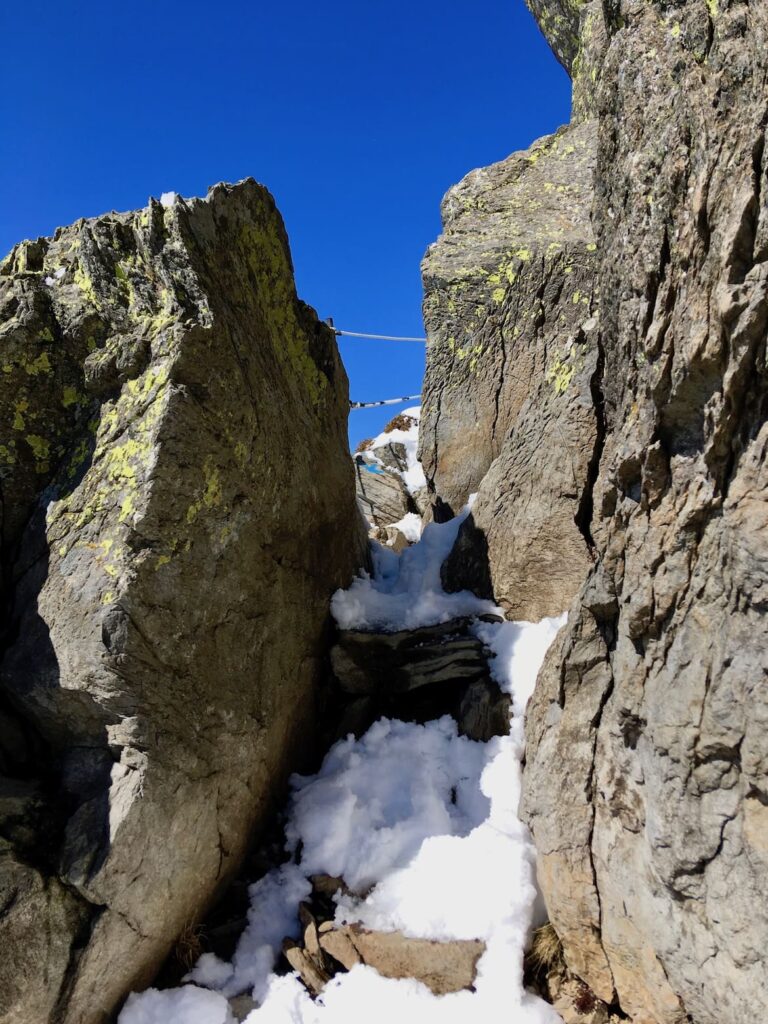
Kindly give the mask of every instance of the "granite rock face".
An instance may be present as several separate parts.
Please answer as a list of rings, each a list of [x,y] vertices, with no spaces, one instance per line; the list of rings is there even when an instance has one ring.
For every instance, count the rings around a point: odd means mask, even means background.
[[[596,134],[594,121],[585,121],[538,141],[529,150],[470,174],[443,201],[444,233],[423,259],[425,321],[429,338],[419,450],[438,515],[459,510],[474,491],[478,498],[442,574],[447,589],[469,588],[484,596],[494,596],[513,618],[532,620],[564,611],[590,568],[587,501],[598,437],[600,411],[593,402],[593,384],[601,369],[596,339],[598,316],[593,290],[597,251],[590,222]]]
[[[182,928],[198,919],[232,874],[312,731],[315,686],[325,649],[329,597],[365,559],[365,540],[355,505],[353,473],[346,447],[347,383],[332,334],[296,296],[284,227],[268,192],[251,180],[216,187],[205,198],[78,222],[49,238],[20,244],[0,265],[0,476],[2,480],[2,575],[4,608],[0,701],[0,937],[8,954],[0,965],[0,1021],[18,1024],[96,1024],[108,1020],[126,992],[146,986]]]
[[[389,525],[396,523],[415,508],[401,477],[398,473],[382,467],[365,452],[356,456],[354,464],[355,484],[359,508],[366,520],[375,528],[384,528]]]
[[[537,845],[541,886],[570,971],[607,1005],[639,1024],[708,1024],[762,1018],[767,983],[768,907],[768,639],[765,616],[768,587],[767,367],[768,301],[768,9],[764,2],[619,0],[609,4],[529,0],[530,7],[574,82],[573,120],[554,140],[583,153],[583,164],[557,178],[552,138],[487,170],[475,171],[445,197],[444,234],[424,259],[425,313],[430,338],[421,446],[435,514],[450,514],[477,490],[477,503],[443,572],[447,584],[493,594],[513,617],[534,618],[570,607],[568,622],[547,656],[528,713],[523,809]],[[555,457],[556,426],[574,471],[569,482]]]
[[[712,1024],[763,1017],[768,980],[768,729],[766,598],[768,591],[768,520],[766,344],[768,318],[768,188],[765,135],[768,118],[768,9],[763,2],[657,3],[623,0],[608,7],[607,44],[595,99],[599,126],[593,218],[598,257],[594,296],[600,310],[597,345],[605,357],[599,388],[603,399],[604,432],[591,502],[590,530],[597,559],[542,670],[528,715],[523,809],[535,837],[544,897],[570,967],[602,1000],[617,1002],[636,1024]]]

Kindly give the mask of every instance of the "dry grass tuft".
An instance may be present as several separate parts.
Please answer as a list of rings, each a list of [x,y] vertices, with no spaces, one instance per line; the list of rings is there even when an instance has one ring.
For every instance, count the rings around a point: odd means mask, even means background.
[[[564,966],[563,950],[561,942],[552,924],[548,923],[534,931],[531,945],[526,958],[535,970],[549,973]]]
[[[373,442],[373,438],[367,438],[360,441],[357,446],[355,450],[355,454],[365,451],[371,448]]]
[[[393,418],[385,427],[383,432],[388,432],[399,429],[406,431],[410,429],[417,421],[412,417],[400,413]]]
[[[204,951],[202,940],[202,930],[199,925],[189,922],[183,927],[174,947],[174,956],[178,963],[188,971],[192,968]]]

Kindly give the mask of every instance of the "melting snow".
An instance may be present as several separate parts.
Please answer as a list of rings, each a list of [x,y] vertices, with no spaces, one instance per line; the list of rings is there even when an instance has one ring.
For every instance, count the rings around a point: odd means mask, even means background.
[[[447,621],[455,617],[498,612],[493,602],[478,598],[468,590],[447,595],[442,588],[440,567],[452,548],[461,525],[470,512],[469,504],[460,515],[446,523],[430,523],[424,529],[419,543],[405,550],[399,556],[389,548],[373,543],[372,548],[374,575],[363,574],[354,581],[347,591],[336,591],[331,604],[332,612],[340,628],[396,631]]]
[[[60,267],[55,270],[52,276],[45,276],[44,282],[48,287],[52,287],[56,282],[62,278],[66,271],[66,268]]]
[[[422,725],[380,719],[359,741],[349,737],[333,746],[316,777],[293,777],[286,848],[300,861],[280,867],[252,886],[249,922],[230,965],[207,953],[201,958],[182,989],[131,996],[118,1024],[231,1024],[226,997],[249,990],[260,1005],[245,1018],[248,1024],[391,1024],[393,1019],[430,1024],[462,1024],[477,1018],[488,1024],[561,1024],[553,1008],[522,988],[522,960],[537,909],[533,847],[527,829],[518,819],[523,744],[523,713],[545,653],[564,620],[564,616],[535,623],[478,623],[474,630],[496,655],[490,669],[503,690],[511,694],[513,711],[510,735],[482,744],[458,735],[455,723],[448,717]],[[359,892],[374,886],[364,900],[350,895],[338,898],[336,919],[433,939],[483,938],[487,948],[479,963],[475,990],[437,997],[417,981],[385,979],[364,965],[335,977],[314,1002],[295,975],[273,974],[283,936],[298,936],[297,904],[310,893],[309,874],[341,875]],[[374,545],[374,576],[363,575],[333,597],[332,608],[339,626],[396,630],[499,609],[469,593],[445,594],[440,583],[440,567],[469,508],[449,523],[428,525],[419,543],[398,556],[389,549]]]
[[[119,1018],[120,1022],[129,1021],[133,1024],[235,1024],[235,1019],[225,998],[217,993],[193,986],[186,986],[182,988],[164,991],[150,990],[140,995],[135,994],[130,996]]]

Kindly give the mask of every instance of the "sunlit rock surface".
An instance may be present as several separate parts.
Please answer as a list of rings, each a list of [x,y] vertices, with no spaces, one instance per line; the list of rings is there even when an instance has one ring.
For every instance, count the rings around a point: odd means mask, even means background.
[[[448,193],[443,203],[444,234],[428,251],[423,264],[428,351],[421,433],[421,455],[439,515],[459,511],[474,491],[479,495],[442,574],[447,587],[458,590],[468,587],[499,602],[512,618],[534,620],[561,612],[570,602],[590,566],[587,525],[590,475],[598,441],[600,410],[594,407],[593,391],[602,360],[597,343],[598,311],[592,289],[598,253],[590,222],[595,151],[595,123],[589,121],[561,131],[491,167],[474,171]]]
[[[536,841],[544,898],[570,968],[596,995],[640,1024],[712,1024],[760,1017],[768,980],[764,951],[768,937],[768,817],[765,590],[768,579],[765,447],[768,233],[765,128],[768,117],[768,11],[763,3],[694,1],[666,7],[638,0],[602,7],[533,0],[530,5],[561,61],[574,75],[574,121],[556,139],[588,135],[594,162],[557,183],[573,186],[569,242],[584,254],[568,277],[545,275],[554,178],[538,179],[513,217],[503,175],[523,184],[545,165],[536,148],[470,176],[445,198],[445,233],[424,259],[425,311],[430,341],[421,444],[437,516],[479,494],[443,576],[447,583],[493,594],[515,617],[543,615],[559,592],[570,619],[549,653],[528,712],[523,809]],[[552,515],[537,580],[532,556],[544,510]],[[565,359],[554,346],[560,320],[574,340]],[[562,433],[561,462],[549,444],[558,427]],[[561,463],[573,460],[572,483],[559,476]],[[541,401],[548,382],[561,400]],[[506,379],[520,376],[517,394]]]
[[[103,1022],[126,993],[149,982],[181,930],[199,917],[232,873],[304,745],[311,744],[315,684],[324,654],[329,595],[348,581],[365,556],[346,441],[347,383],[332,334],[296,296],[285,230],[268,191],[250,180],[213,188],[205,200],[155,202],[135,213],[111,214],[58,230],[53,238],[20,244],[0,266],[0,472],[2,476],[2,563],[6,620],[2,639],[0,768],[16,802],[0,801],[0,935],[5,953],[0,968],[0,1021],[22,1024]]]

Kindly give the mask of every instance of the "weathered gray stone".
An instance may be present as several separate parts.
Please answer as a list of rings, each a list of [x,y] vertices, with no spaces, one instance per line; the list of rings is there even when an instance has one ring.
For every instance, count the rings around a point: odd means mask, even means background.
[[[402,472],[408,469],[407,460],[407,455],[405,445],[398,442],[389,441],[388,443],[371,449],[372,454],[377,458],[382,465],[389,469]]]
[[[438,996],[470,988],[475,980],[477,963],[485,950],[485,943],[479,940],[438,941],[408,937],[399,932],[384,932],[368,930],[358,925],[337,925],[327,922],[320,926],[319,950],[315,952],[286,939],[282,951],[311,993],[319,995],[330,977],[323,956],[331,956],[335,963],[334,970],[350,970],[359,964],[366,964],[385,977],[396,979],[416,979]]]
[[[460,733],[481,742],[509,732],[510,702],[490,676],[488,661],[490,653],[472,631],[473,619],[461,618],[437,625],[390,633],[341,631],[330,655],[335,679],[341,693],[341,704],[335,738],[342,738],[351,733],[359,737],[379,716],[392,717],[407,721],[426,722],[448,714],[455,718]]]
[[[372,530],[369,536],[392,549],[395,553],[399,554],[411,544],[400,529],[394,526],[386,526]]]
[[[304,984],[313,995],[317,995],[321,993],[325,985],[330,979],[330,975],[319,966],[316,959],[305,949],[289,938],[283,941],[283,954],[290,965],[300,976]]]
[[[591,388],[598,372],[597,309],[592,296],[597,253],[589,218],[595,151],[595,123],[591,121],[561,131],[487,169],[474,171],[448,193],[443,203],[444,234],[427,252],[423,266],[428,344],[420,454],[437,507],[455,512],[477,491],[476,503],[443,570],[443,583],[450,590],[469,588],[500,603],[511,618],[533,620],[565,610],[591,565],[584,522],[599,425]]]
[[[576,122],[593,115],[596,109],[602,63],[608,40],[608,27],[606,23],[606,6],[599,0],[526,0],[526,4],[533,15],[551,46],[556,57],[571,76],[573,84],[572,97],[572,121]]]
[[[14,950],[0,968],[0,1021],[20,1024],[103,1024],[127,991],[146,986],[183,928],[200,917],[233,873],[312,731],[315,687],[323,658],[330,596],[366,557],[346,444],[347,384],[332,334],[296,296],[283,224],[266,189],[250,181],[214,188],[206,198],[79,222],[49,238],[19,245],[0,265],[0,444],[4,586],[11,613],[2,641],[2,701],[10,700],[25,723],[13,742],[0,743],[3,772],[39,779],[44,802],[35,843],[14,835],[14,847],[4,850],[0,920],[4,950]]]
[[[374,527],[382,528],[397,522],[410,512],[415,510],[402,478],[396,473],[384,469],[363,454],[355,456],[355,480],[358,502],[363,515]]]
[[[413,978],[423,983],[437,996],[468,989],[474,983],[477,963],[485,950],[485,943],[479,940],[434,941],[407,937],[398,932],[386,932],[370,931],[355,925],[348,925],[342,927],[360,956],[362,962],[372,967],[385,977],[398,979]]]
[[[229,1000],[230,1008],[233,1015],[238,1022],[244,1022],[252,1011],[256,1009],[258,1005],[252,997],[248,995],[242,995]]]
[[[605,421],[590,527],[598,562],[575,600],[566,627],[545,662],[528,714],[523,807],[537,844],[541,886],[568,963],[600,997],[617,1001],[636,1024],[717,1024],[763,1017],[768,980],[768,906],[768,717],[766,609],[768,586],[768,478],[766,474],[766,333],[768,329],[768,219],[765,133],[768,116],[768,10],[763,2],[687,3],[666,7],[636,0],[613,6],[599,93],[599,138],[594,219],[599,265],[596,283]]]
[[[424,687],[458,681],[467,683],[487,677],[488,671],[484,645],[468,631],[469,620],[457,619],[444,624],[386,634],[360,631],[341,631],[337,645],[332,648],[331,657],[334,674],[343,691],[352,695],[389,694],[404,693]]]
[[[524,807],[539,853],[539,878],[569,966],[606,1005],[616,1000],[637,1024],[713,1024],[759,1017],[768,982],[763,951],[768,941],[768,795],[765,593],[768,589],[766,339],[768,327],[768,218],[765,135],[768,118],[768,10],[763,2],[691,0],[673,6],[630,0],[607,4],[527,0],[560,60],[574,76],[574,122],[553,138],[584,159],[559,167],[551,137],[487,170],[475,171],[445,197],[444,234],[424,259],[425,311],[429,340],[421,452],[437,518],[458,510],[473,490],[479,497],[443,573],[445,584],[494,594],[512,617],[537,618],[572,605],[568,625],[549,653],[528,712]],[[549,376],[558,401],[543,388]]]
[[[457,719],[458,728],[460,733],[477,742],[487,742],[495,736],[508,735],[510,730],[511,702],[509,695],[503,693],[492,680],[480,680],[470,684],[461,700],[458,710]]]
[[[429,491],[427,487],[425,486],[415,489],[411,493],[411,497],[417,513],[424,518],[431,506]]]
[[[4,955],[0,959],[0,1020],[5,1024],[38,1024],[49,1020],[57,997],[64,986],[71,967],[73,938],[85,939],[90,926],[88,910],[80,900],[57,880],[48,877],[16,854],[11,844],[0,838],[0,941]]]
[[[351,970],[355,966],[362,963],[362,958],[344,929],[338,929],[329,922],[329,926],[324,930],[320,940],[323,950],[332,957],[347,970]]]

